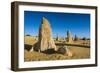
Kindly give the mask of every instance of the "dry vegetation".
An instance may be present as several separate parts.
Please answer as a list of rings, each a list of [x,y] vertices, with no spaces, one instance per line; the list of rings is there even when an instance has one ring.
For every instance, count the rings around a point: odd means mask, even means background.
[[[58,54],[46,54],[33,51],[34,52],[29,52],[25,50],[25,59],[23,60],[28,61],[39,61],[43,60],[41,61],[50,60],[61,60],[69,58],[69,57],[64,55]]]

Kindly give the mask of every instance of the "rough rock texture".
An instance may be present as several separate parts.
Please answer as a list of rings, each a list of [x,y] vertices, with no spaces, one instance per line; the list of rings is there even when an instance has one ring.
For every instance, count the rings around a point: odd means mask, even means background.
[[[59,47],[57,52],[60,54],[64,54],[62,55],[67,54],[67,56],[72,57],[73,55],[72,51],[71,50],[66,47],[68,46],[61,46],[63,47]]]
[[[38,46],[39,51],[44,51],[50,49],[54,49],[56,52],[56,46],[54,41],[52,37],[52,33],[49,21],[44,17],[42,19],[41,27],[40,25],[39,31],[39,35],[38,39],[39,37],[37,45],[38,44],[37,48]]]
[[[65,54],[67,52],[67,48],[65,47],[62,47],[58,48],[57,52],[60,54]]]
[[[69,42],[69,43],[73,42],[73,39],[71,34],[70,31],[67,31],[67,42]]]

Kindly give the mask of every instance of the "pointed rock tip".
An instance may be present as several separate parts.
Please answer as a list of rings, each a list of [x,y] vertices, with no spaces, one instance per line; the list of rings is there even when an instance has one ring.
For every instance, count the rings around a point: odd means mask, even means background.
[[[47,25],[45,24],[49,24],[49,21],[45,18],[47,17],[42,17],[42,24]]]
[[[48,20],[44,17],[42,17],[43,22],[44,20]]]
[[[41,18],[45,19],[47,18],[43,17]]]

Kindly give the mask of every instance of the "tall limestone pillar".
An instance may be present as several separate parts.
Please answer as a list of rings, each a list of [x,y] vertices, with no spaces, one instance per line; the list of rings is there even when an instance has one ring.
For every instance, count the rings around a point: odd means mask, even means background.
[[[52,32],[49,21],[44,17],[42,18],[42,22],[39,29],[39,37],[38,35],[39,38],[38,43],[38,47],[40,51],[44,51],[50,49],[54,49],[56,52],[56,46],[53,38],[52,37]]]

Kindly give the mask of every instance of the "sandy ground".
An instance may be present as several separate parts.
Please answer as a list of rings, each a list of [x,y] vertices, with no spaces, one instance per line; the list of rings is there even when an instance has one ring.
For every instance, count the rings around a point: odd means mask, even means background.
[[[27,61],[39,61],[43,60],[41,61],[45,60],[43,61],[48,60],[62,60],[75,59],[83,59],[90,58],[90,48],[82,47],[77,46],[79,47],[76,46],[68,46],[68,48],[73,54],[73,56],[72,57],[68,57],[66,54],[64,55],[56,53],[52,54],[47,54],[41,53],[34,51],[30,52],[26,50],[24,52],[24,60]],[[31,36],[25,36],[24,40],[25,42],[25,44],[32,45],[36,43],[37,41],[35,37]],[[89,46],[90,45],[90,41],[85,41],[79,40],[81,41],[76,41],[72,43],[68,43],[70,44],[74,44],[83,45],[86,46],[84,45]]]
[[[90,58],[90,48],[80,47],[72,46],[68,46],[68,47],[71,51],[73,54],[73,56],[72,57],[68,57],[65,53],[65,55],[54,53],[56,54],[47,54],[36,52],[35,51],[31,52],[25,50],[24,53],[25,51],[24,56],[24,60],[27,61],[43,61],[47,60],[45,61],[50,60],[62,60],[75,59],[83,59]]]

